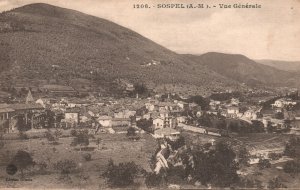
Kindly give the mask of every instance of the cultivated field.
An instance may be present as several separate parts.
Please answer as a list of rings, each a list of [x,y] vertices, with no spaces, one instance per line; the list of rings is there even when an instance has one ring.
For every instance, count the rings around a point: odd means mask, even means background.
[[[62,136],[58,141],[60,143],[56,145],[51,144],[46,138],[37,138],[25,140],[5,140],[5,145],[1,150],[0,183],[0,187],[14,187],[19,188],[23,187],[31,189],[32,188],[38,189],[49,188],[72,188],[99,189],[107,188],[104,178],[100,176],[105,170],[109,159],[112,159],[116,163],[133,161],[138,165],[149,171],[149,158],[153,155],[157,145],[156,141],[149,135],[143,134],[141,139],[137,141],[133,141],[128,139],[125,134],[109,134],[103,133],[95,135],[95,139],[91,139],[88,147],[95,148],[91,151],[75,150],[75,148],[79,150],[79,146],[76,147],[70,146],[73,137],[65,135],[70,132],[65,130]],[[22,178],[20,172],[18,172],[14,175],[8,175],[6,172],[6,168],[13,156],[19,150],[24,150],[32,154],[33,160],[37,163],[45,162],[47,165],[46,172],[40,172],[37,165],[25,172],[25,178],[31,181],[6,181],[11,178],[18,179]],[[68,176],[71,177],[67,180],[62,180],[60,172],[54,169],[53,164],[61,160],[65,160],[66,159],[74,160],[78,168]],[[88,152],[92,155],[91,161],[86,161],[82,155]],[[99,146],[95,143],[97,138],[101,139]]]

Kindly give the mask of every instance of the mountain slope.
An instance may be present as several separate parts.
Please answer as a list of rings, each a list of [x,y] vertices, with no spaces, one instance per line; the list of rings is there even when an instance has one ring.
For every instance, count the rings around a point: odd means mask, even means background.
[[[300,61],[287,61],[271,60],[256,60],[256,62],[266,65],[276,68],[280,70],[291,71],[300,71]]]
[[[4,68],[0,74],[1,79],[5,84],[9,83],[13,85],[22,81],[30,81],[39,85],[50,81],[61,84],[69,83],[74,79],[86,79],[90,81],[94,84],[101,85],[104,81],[108,83],[118,78],[125,79],[132,82],[137,82],[152,83],[156,85],[171,84],[196,86],[208,91],[214,88],[223,88],[237,85],[237,83],[215,72],[212,72],[204,66],[196,64],[182,56],[175,53],[128,29],[106,20],[81,13],[77,11],[61,8],[45,4],[31,4],[0,14],[0,49],[2,56],[6,59],[2,59],[0,65]]]
[[[243,55],[235,54],[227,54],[211,52],[199,56],[189,55],[184,55],[189,59],[218,73],[224,76],[232,79],[242,83],[245,83],[252,86],[299,86],[299,74],[293,72],[283,71],[266,65],[260,64],[250,59]]]

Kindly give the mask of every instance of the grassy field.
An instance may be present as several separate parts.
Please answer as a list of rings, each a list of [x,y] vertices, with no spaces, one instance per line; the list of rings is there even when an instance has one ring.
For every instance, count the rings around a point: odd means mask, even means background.
[[[75,150],[76,147],[70,146],[73,137],[63,137],[58,139],[59,145],[53,145],[45,138],[39,138],[24,140],[6,140],[4,146],[1,150],[2,162],[0,168],[0,189],[3,187],[10,187],[35,189],[50,188],[72,188],[99,189],[107,188],[105,181],[101,175],[105,170],[109,159],[113,159],[115,163],[133,161],[138,165],[149,171],[149,158],[153,155],[157,145],[156,141],[150,136],[144,133],[139,141],[133,141],[128,139],[125,134],[103,134],[95,135],[95,139],[91,139],[90,142],[89,147],[95,147],[94,151],[79,151]],[[6,167],[7,165],[18,150],[24,150],[30,153],[36,163],[46,162],[47,166],[46,173],[42,175],[38,170],[38,165],[25,172],[25,177],[33,181],[7,181],[6,178],[13,178],[20,179],[21,175],[19,171],[15,175],[11,176],[6,173]],[[70,180],[65,181],[60,179],[61,174],[53,168],[53,164],[60,160],[63,160],[68,159],[74,160],[77,165],[76,172],[70,174]],[[92,156],[92,161],[86,161],[82,155],[87,152],[89,152]],[[95,140],[98,138],[102,139],[98,149],[98,146]]]

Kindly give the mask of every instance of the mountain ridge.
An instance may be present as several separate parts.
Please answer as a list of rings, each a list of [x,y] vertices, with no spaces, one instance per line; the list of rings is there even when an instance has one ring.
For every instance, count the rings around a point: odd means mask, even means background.
[[[1,83],[9,86],[31,83],[37,86],[51,83],[68,85],[73,84],[82,79],[90,81],[90,84],[75,84],[79,86],[89,86],[89,90],[96,90],[103,87],[108,88],[107,84],[118,79],[125,79],[133,83],[144,83],[164,92],[167,85],[167,90],[175,92],[206,94],[215,91],[222,91],[228,89],[243,89],[245,81],[248,85],[255,84],[271,84],[275,79],[274,75],[279,75],[279,71],[271,69],[272,73],[267,80],[263,77],[264,73],[255,74],[255,68],[251,68],[252,74],[246,81],[241,79],[248,75],[238,62],[246,62],[266,70],[265,66],[261,65],[241,54],[226,54],[211,52],[199,56],[189,55],[182,55],[170,50],[131,30],[107,20],[69,9],[54,6],[46,4],[37,3],[23,6],[0,14],[0,44],[1,58],[0,67],[4,68],[0,75]],[[237,77],[229,76],[230,68],[234,70]],[[221,64],[226,65],[222,72],[218,68]],[[286,79],[286,72],[280,80]],[[284,85],[282,82],[274,85]],[[253,80],[251,84],[247,80]]]
[[[161,86],[167,84],[171,84],[183,87],[190,85],[198,88],[203,91],[209,91],[215,88],[221,88],[239,85],[236,82],[196,64],[191,64],[182,56],[150,40],[131,30],[104,19],[99,18],[75,11],[44,4],[30,4],[1,14],[0,21],[6,25],[11,25],[0,33],[3,49],[10,49],[10,52],[4,52],[9,58],[6,62],[1,64],[9,65],[6,71],[2,73],[0,77],[13,85],[21,81],[30,80],[35,80],[44,83],[51,80],[57,83],[67,84],[73,79],[81,78],[90,80],[95,86],[100,85],[102,81],[110,82],[118,78],[123,78],[127,79],[133,83],[139,82],[144,83],[154,83],[154,86]],[[52,69],[53,64],[57,66],[56,69]]]

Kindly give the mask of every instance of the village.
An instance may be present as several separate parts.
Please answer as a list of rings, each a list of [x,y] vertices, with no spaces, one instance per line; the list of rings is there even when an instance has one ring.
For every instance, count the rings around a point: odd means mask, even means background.
[[[14,103],[0,103],[0,122],[2,134],[1,138],[6,144],[8,139],[28,139],[32,137],[47,138],[52,133],[59,137],[63,134],[73,134],[84,130],[90,135],[108,134],[112,136],[125,135],[129,140],[134,142],[141,141],[145,135],[158,145],[156,149],[152,154],[156,154],[152,171],[158,175],[161,171],[169,168],[170,164],[174,166],[183,165],[182,160],[178,158],[178,152],[199,146],[214,146],[222,140],[232,145],[237,154],[242,148],[247,149],[247,164],[255,166],[266,160],[271,164],[282,164],[294,159],[284,155],[286,145],[290,137],[300,134],[300,103],[297,90],[283,96],[274,96],[270,99],[253,103],[254,101],[242,101],[237,97],[228,97],[228,92],[215,94],[209,98],[197,97],[179,97],[172,93],[160,94],[141,98],[137,93],[135,97],[114,98],[110,97],[97,97],[90,95],[83,98],[72,97],[73,90],[62,90],[45,91],[50,96],[43,98],[35,98],[33,93],[28,88],[26,97]],[[243,177],[254,173],[249,168],[241,168],[236,172]],[[181,145],[174,150],[174,143]],[[282,166],[276,166],[277,170],[282,170]]]

